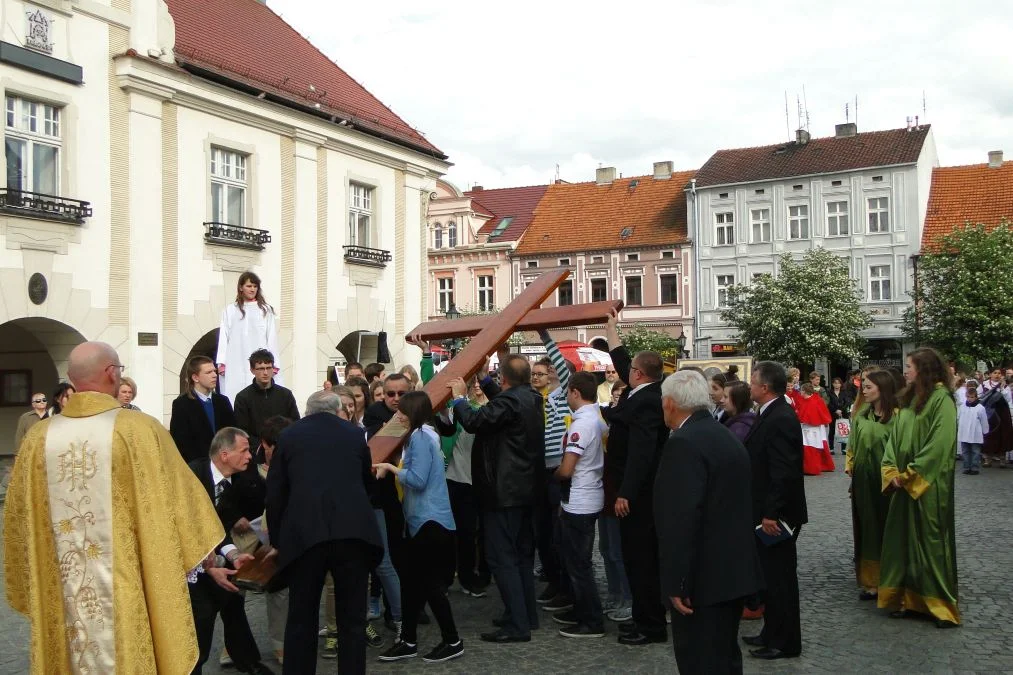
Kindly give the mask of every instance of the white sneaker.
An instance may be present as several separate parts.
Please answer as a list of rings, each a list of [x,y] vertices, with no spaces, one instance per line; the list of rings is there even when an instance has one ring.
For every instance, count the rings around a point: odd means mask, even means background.
[[[223,648],[220,655],[219,662],[220,667],[226,667],[233,666],[233,660],[229,655],[227,649]]]
[[[630,620],[632,617],[632,606],[628,604],[624,603],[617,608],[607,613],[606,615],[609,620],[619,623]]]

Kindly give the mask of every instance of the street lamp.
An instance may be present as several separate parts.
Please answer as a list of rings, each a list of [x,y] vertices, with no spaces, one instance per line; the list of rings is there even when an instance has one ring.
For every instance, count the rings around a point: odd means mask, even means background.
[[[680,334],[676,338],[677,343],[679,348],[680,357],[684,358],[688,357],[688,353],[685,351],[685,347],[687,340],[684,330],[682,326],[680,326]]]
[[[450,357],[453,358],[459,350],[461,346],[460,340],[456,339],[448,339],[443,341],[443,345],[450,354]],[[451,302],[445,314],[445,318],[449,321],[459,319],[461,315],[457,308],[455,303]]]

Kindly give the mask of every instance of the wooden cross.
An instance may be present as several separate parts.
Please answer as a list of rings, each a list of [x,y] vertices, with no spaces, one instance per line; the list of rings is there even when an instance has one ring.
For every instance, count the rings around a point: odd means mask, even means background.
[[[543,309],[537,308],[569,275],[569,270],[555,270],[541,275],[533,282],[505,308],[495,315],[422,323],[406,336],[419,335],[424,341],[462,337],[472,337],[468,345],[451,360],[422,390],[429,395],[434,411],[442,410],[451,396],[449,384],[452,379],[460,377],[466,380],[476,373],[486,358],[505,342],[514,331],[578,326],[605,321],[613,310],[619,311],[623,306],[622,300],[617,300]],[[368,443],[374,463],[387,462],[397,453],[407,434],[407,429],[392,419]]]

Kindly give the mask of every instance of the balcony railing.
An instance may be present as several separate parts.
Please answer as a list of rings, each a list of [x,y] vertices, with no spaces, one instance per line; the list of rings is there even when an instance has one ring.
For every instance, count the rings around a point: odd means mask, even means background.
[[[205,232],[204,238],[207,243],[257,250],[263,250],[266,244],[271,241],[271,234],[266,230],[256,229],[215,222],[204,222]]]
[[[377,249],[359,246],[344,246],[344,257],[346,262],[379,267],[385,267],[392,259],[391,253],[387,250]]]
[[[79,224],[83,224],[85,219],[91,217],[93,212],[89,202],[50,195],[30,192],[8,188],[0,188],[0,211],[14,215]]]

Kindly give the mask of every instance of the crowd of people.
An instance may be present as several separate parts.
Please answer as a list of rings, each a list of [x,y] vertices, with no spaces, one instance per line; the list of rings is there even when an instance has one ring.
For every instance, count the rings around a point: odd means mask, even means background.
[[[281,383],[269,333],[274,322],[255,275],[247,272],[222,320],[229,326],[218,362],[200,355],[189,360],[168,430],[132,406],[137,390],[108,344],[84,342],[69,355],[69,379],[51,398],[37,393],[18,428],[19,455],[8,493],[5,521],[6,577],[10,602],[33,620],[32,666],[45,672],[200,672],[210,657],[215,622],[222,619],[225,649],[216,658],[244,673],[272,673],[252,636],[237,572],[270,559],[277,571],[264,590],[271,651],[286,673],[315,673],[317,654],[337,660],[339,672],[363,673],[369,646],[383,663],[421,657],[436,664],[465,654],[449,594],[455,584],[464,598],[484,598],[493,580],[503,607],[478,638],[494,645],[524,642],[548,619],[566,639],[603,638],[614,621],[619,643],[632,647],[667,641],[670,622],[676,661],[681,672],[742,672],[739,620],[763,617],[762,631],[743,639],[755,659],[797,658],[802,650],[796,542],[808,520],[803,476],[833,470],[833,421],[849,419],[845,472],[851,477],[859,599],[875,600],[893,616],[928,615],[943,629],[960,623],[954,546],[953,469],[959,451],[971,476],[983,461],[1002,466],[1011,441],[1010,390],[1000,369],[983,378],[960,378],[931,348],[912,351],[903,374],[870,367],[824,389],[817,372],[801,385],[799,370],[771,362],[756,362],[747,383],[734,370],[707,375],[690,366],[665,377],[663,358],[652,351],[630,354],[621,343],[615,312],[606,323],[611,360],[602,382],[565,360],[546,330],[540,333],[548,355],[534,363],[501,347],[497,374],[484,363],[470,380],[451,379],[447,407],[435,410],[425,388],[437,373],[429,344],[414,336],[422,360],[388,375],[385,365],[352,363],[308,398],[302,416],[294,397]],[[405,434],[403,450],[391,460],[374,464],[366,442],[376,434]],[[591,560],[597,535],[608,588],[598,589]],[[418,626],[433,619],[440,641],[422,650]],[[240,354],[251,376],[239,387]]]

